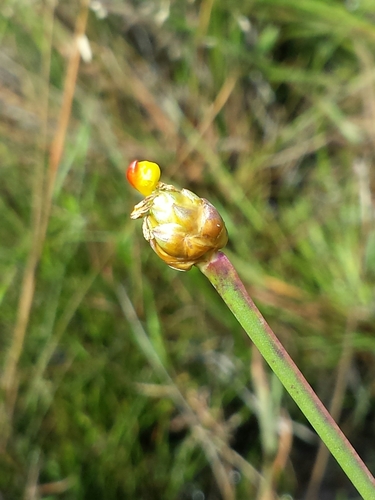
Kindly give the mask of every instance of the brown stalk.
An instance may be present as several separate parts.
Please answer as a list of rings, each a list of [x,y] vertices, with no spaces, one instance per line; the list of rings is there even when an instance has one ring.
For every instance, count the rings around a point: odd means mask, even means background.
[[[89,0],[81,0],[81,9],[77,18],[74,37],[74,43],[68,64],[65,80],[63,96],[58,123],[57,130],[51,145],[49,159],[49,171],[47,187],[46,211],[45,224],[48,223],[50,209],[56,177],[63,151],[72,105],[76,84],[80,60],[80,53],[78,43],[79,39],[85,34],[88,12]]]
[[[109,72],[113,80],[122,91],[126,92],[146,110],[155,128],[161,132],[169,141],[176,142],[177,138],[176,126],[165,112],[141,77],[137,76],[137,71],[123,58],[120,63],[114,53],[106,48],[102,48],[101,54],[103,63]]]
[[[207,132],[215,119],[225,105],[232,93],[236,85],[238,79],[237,75],[233,74],[227,77],[215,99],[209,107],[197,129],[198,135],[190,140],[187,141],[179,154],[177,169],[197,147],[198,143]]]

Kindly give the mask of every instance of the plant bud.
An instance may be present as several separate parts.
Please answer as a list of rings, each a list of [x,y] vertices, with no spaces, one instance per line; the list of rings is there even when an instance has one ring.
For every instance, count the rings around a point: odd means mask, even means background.
[[[208,261],[213,254],[226,245],[228,239],[226,227],[223,220],[213,205],[206,200],[185,189],[180,190],[172,186],[159,182],[154,191],[135,207],[131,215],[132,219],[144,217],[143,228],[144,236],[158,256],[162,259],[173,269],[184,271],[191,269],[193,265],[204,261]]]

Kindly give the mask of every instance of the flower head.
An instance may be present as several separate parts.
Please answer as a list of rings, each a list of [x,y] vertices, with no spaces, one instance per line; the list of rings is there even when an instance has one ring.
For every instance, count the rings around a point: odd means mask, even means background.
[[[213,254],[226,245],[228,239],[226,227],[223,220],[213,205],[206,200],[185,189],[180,190],[172,186],[157,181],[153,190],[144,200],[134,207],[131,218],[135,219],[144,217],[143,232],[145,238],[157,254],[161,258],[172,268],[184,271],[189,270],[195,264],[208,260]],[[133,162],[128,168],[134,169]],[[138,162],[143,164],[148,162]]]

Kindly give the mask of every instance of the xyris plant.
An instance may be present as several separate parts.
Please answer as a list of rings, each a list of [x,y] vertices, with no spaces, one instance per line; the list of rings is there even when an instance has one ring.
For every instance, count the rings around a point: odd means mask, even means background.
[[[210,202],[185,189],[178,189],[173,186],[160,182],[160,168],[156,163],[136,160],[129,165],[126,175],[131,185],[146,197],[136,205],[131,214],[132,219],[143,218],[143,233],[145,238],[159,257],[171,267],[181,271],[186,271],[196,265],[211,282],[282,383],[354,485],[365,500],[375,500],[375,480],[367,468],[296,366],[255,305],[226,255],[220,251],[227,243],[228,237],[224,221]]]

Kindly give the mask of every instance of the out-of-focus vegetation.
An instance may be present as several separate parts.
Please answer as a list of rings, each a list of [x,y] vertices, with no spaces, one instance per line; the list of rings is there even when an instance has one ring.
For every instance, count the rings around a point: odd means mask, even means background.
[[[374,164],[375,158],[375,16],[371,0],[264,0],[92,1],[88,9],[85,1],[2,0],[0,8],[0,268],[1,382],[0,491],[2,499],[161,499],[165,500],[298,499],[339,499],[359,498],[340,469],[321,454],[311,482],[318,442],[299,410],[280,388],[208,282],[196,269],[182,274],[165,267],[143,240],[139,221],[129,221],[129,213],[139,197],[124,181],[124,169],[133,158],[156,160],[163,168],[163,181],[192,189],[218,206],[231,235],[227,251],[256,302],[314,388],[334,414],[370,469],[375,472],[375,298]],[[75,65],[81,59],[76,79]]]

